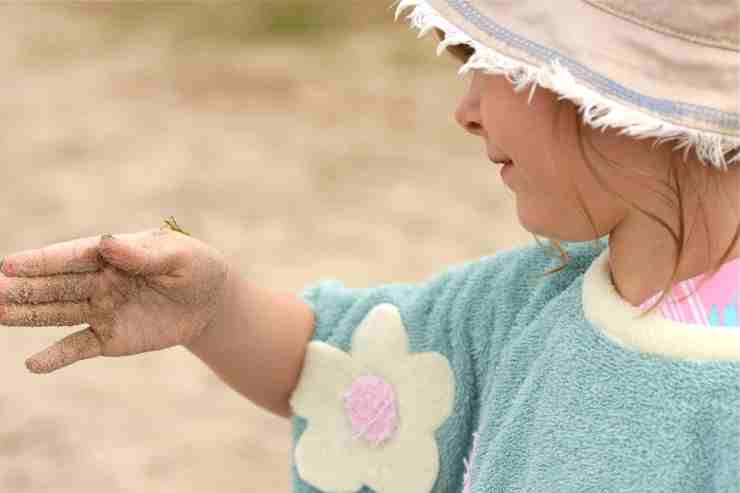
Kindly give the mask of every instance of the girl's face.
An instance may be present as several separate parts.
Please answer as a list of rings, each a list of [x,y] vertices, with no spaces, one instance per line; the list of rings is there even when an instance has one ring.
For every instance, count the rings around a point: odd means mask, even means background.
[[[590,139],[598,150],[622,166],[629,165],[642,155],[661,153],[660,148],[651,150],[648,140],[636,141],[629,137],[617,135],[613,128],[604,133],[580,122],[580,115],[575,119],[576,108],[569,100],[560,101],[561,108],[558,114],[557,94],[538,85],[530,105],[528,101],[531,86],[518,93],[504,75],[486,73],[473,69],[473,76],[468,89],[455,112],[455,119],[466,131],[484,138],[488,158],[511,158],[514,164],[503,177],[504,184],[514,192],[519,220],[523,227],[534,234],[566,241],[587,241],[610,233],[628,212],[623,202],[618,202],[601,187],[584,160],[580,151],[575,125],[581,124],[585,142]],[[627,179],[614,168],[604,164],[604,160],[584,142],[584,151],[596,170],[611,188],[633,200],[644,201],[645,187],[635,187],[636,177]],[[578,190],[598,229],[597,237],[573,189]],[[558,124],[553,132],[554,120]]]
[[[633,305],[638,305],[663,288],[672,274],[675,261],[675,240],[664,226],[678,233],[681,218],[688,232],[676,273],[678,280],[690,279],[718,262],[732,242],[737,229],[737,198],[740,194],[740,165],[711,180],[707,169],[692,152],[685,162],[682,155],[674,169],[671,164],[676,140],[654,146],[656,139],[618,135],[620,130],[612,128],[596,129],[583,123],[575,104],[538,85],[529,105],[530,84],[518,94],[505,75],[489,74],[475,68],[469,89],[460,102],[455,114],[456,121],[467,131],[483,138],[488,156],[497,159],[511,158],[515,164],[506,171],[504,183],[515,195],[519,222],[529,232],[551,239],[574,242],[590,241],[609,234],[609,262],[614,285],[622,297]],[[740,258],[739,242],[726,259]],[[583,150],[580,143],[577,125],[581,127]],[[678,187],[682,198],[681,207],[677,202]]]

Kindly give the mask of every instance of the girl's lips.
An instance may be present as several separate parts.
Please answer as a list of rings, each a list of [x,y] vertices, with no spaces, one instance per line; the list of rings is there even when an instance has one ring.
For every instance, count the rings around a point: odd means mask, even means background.
[[[500,170],[500,174],[502,178],[502,179],[506,179],[506,177],[510,171],[510,170],[513,166],[513,163],[509,163],[502,166]]]
[[[503,154],[493,154],[493,155],[489,153],[488,156],[490,160],[494,163],[499,164],[510,164],[514,161],[508,156]]]
[[[509,158],[499,159],[490,158],[493,163],[495,164],[506,165],[513,164],[513,160]]]

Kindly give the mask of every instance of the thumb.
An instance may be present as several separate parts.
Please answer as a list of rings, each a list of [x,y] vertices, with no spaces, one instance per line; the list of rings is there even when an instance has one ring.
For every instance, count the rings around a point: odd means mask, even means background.
[[[57,342],[52,346],[28,358],[25,363],[27,369],[34,373],[49,373],[71,364],[77,361],[102,355],[102,347],[99,339],[91,328],[84,329],[69,335]]]
[[[109,234],[101,236],[98,250],[102,258],[109,264],[119,269],[132,275],[156,275],[163,274],[169,271],[168,252],[164,249],[146,249],[141,246],[129,241],[124,241]]]

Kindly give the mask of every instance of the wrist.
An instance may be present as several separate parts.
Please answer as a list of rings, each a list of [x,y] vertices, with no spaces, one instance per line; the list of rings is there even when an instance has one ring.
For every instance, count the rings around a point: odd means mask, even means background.
[[[228,319],[234,303],[235,283],[238,277],[238,270],[236,273],[229,264],[226,264],[223,284],[221,288],[221,294],[214,302],[213,314],[210,320],[198,334],[182,345],[194,353],[203,351],[208,348],[223,342],[225,324]]]

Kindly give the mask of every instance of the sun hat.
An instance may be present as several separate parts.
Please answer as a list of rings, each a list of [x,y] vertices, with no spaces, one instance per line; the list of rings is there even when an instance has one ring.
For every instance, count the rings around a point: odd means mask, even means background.
[[[740,2],[736,0],[694,0],[685,2],[662,0],[562,0],[547,2],[532,0],[399,0],[394,19],[407,7],[415,7],[406,18],[419,30],[419,39],[434,27],[445,33],[437,48],[437,56],[448,46],[463,44],[472,48],[473,54],[457,73],[462,75],[473,69],[482,69],[485,73],[504,74],[518,93],[532,83],[529,102],[538,84],[575,103],[585,122],[594,128],[621,127],[619,132],[639,139],[656,137],[654,145],[673,140],[680,141],[673,150],[685,148],[684,162],[692,145],[700,161],[725,171],[740,162]]]

